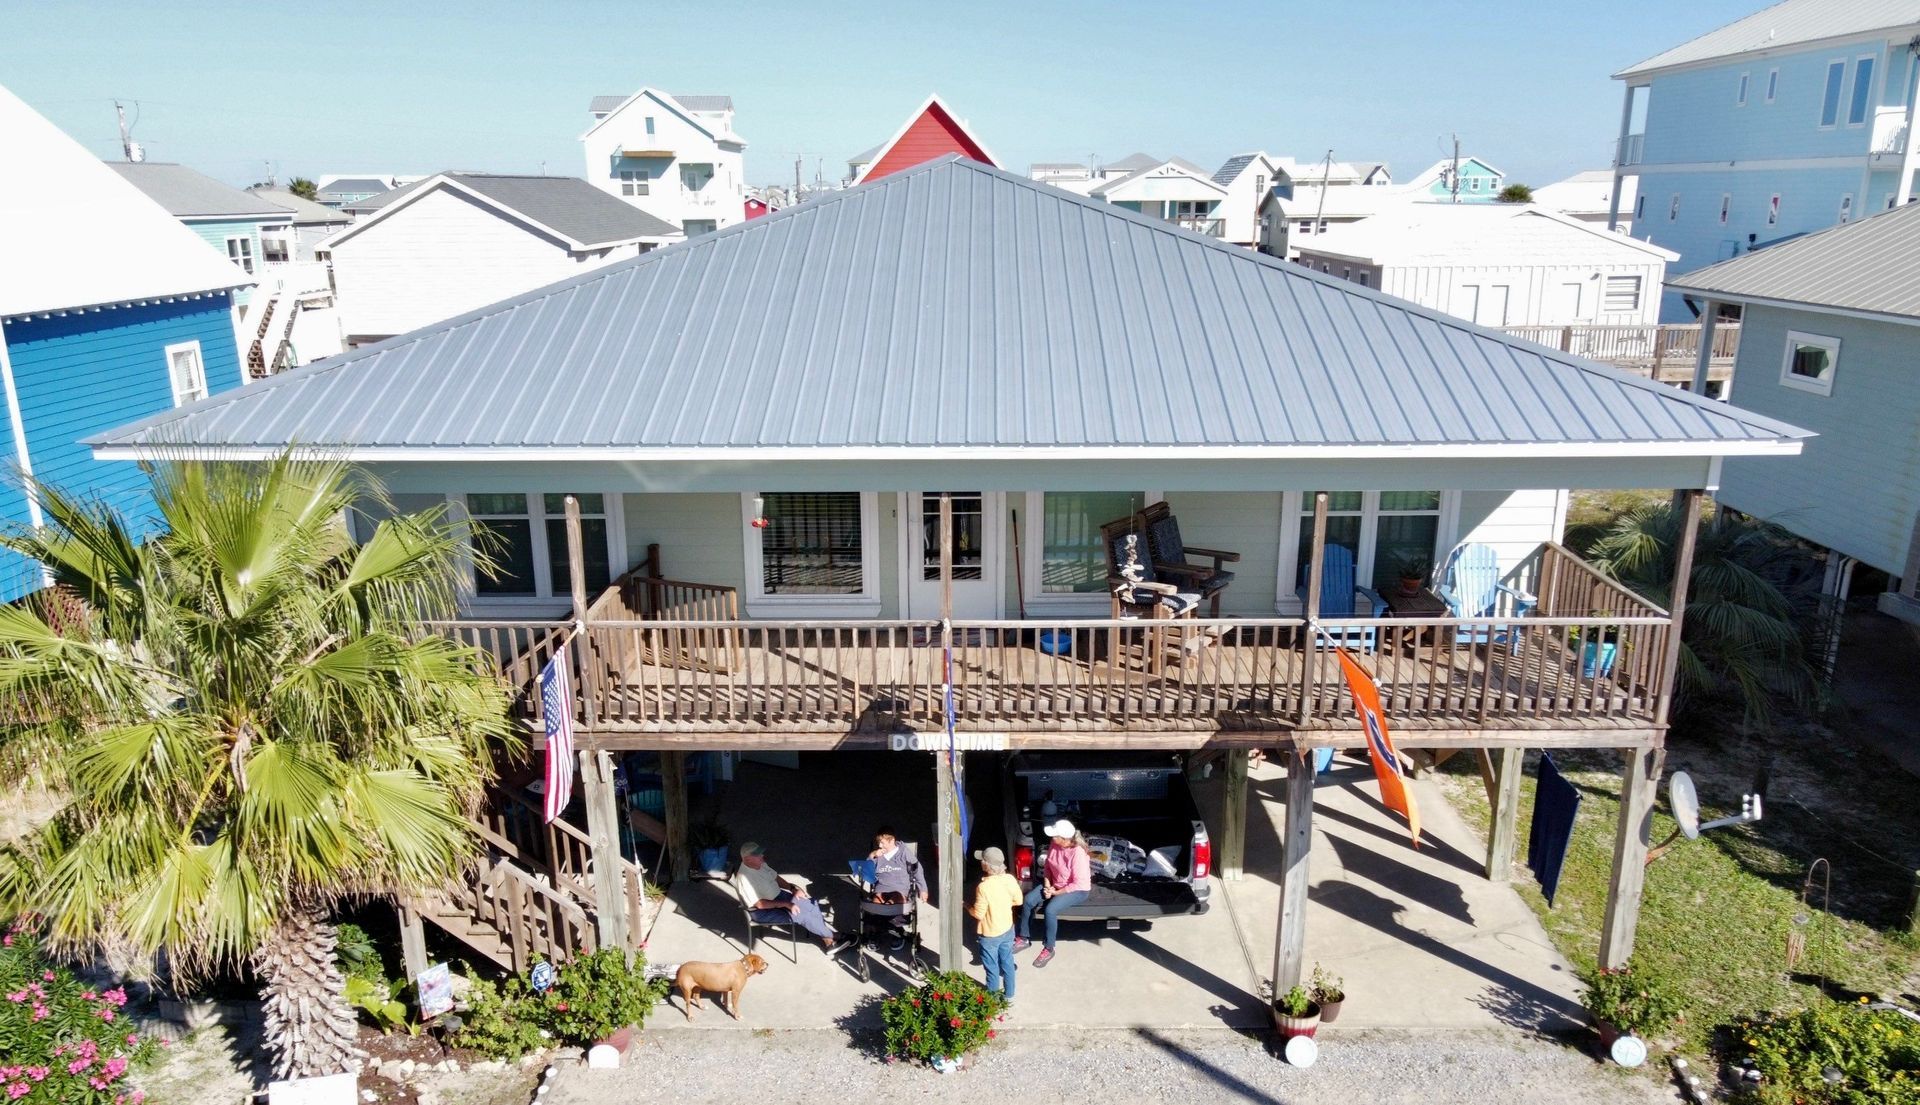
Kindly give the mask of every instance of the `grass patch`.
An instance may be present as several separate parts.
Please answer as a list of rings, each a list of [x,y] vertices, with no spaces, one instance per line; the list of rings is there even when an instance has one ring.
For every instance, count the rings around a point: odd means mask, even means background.
[[[1766,822],[1717,831],[1697,841],[1681,843],[1649,867],[1633,962],[1669,979],[1688,1001],[1682,1044],[1704,1049],[1715,1026],[1764,1010],[1793,1010],[1816,1001],[1822,975],[1838,990],[1894,996],[1915,989],[1913,945],[1861,921],[1803,906],[1799,893],[1807,863],[1804,836],[1769,836],[1775,827]],[[1557,753],[1556,764],[1582,792],[1582,803],[1553,908],[1547,906],[1536,883],[1518,874],[1515,885],[1563,954],[1584,972],[1595,967],[1617,822],[1620,771],[1614,754]],[[1448,763],[1442,787],[1462,814],[1485,835],[1490,817],[1485,790],[1468,756]],[[1728,812],[1711,807],[1715,799],[1737,801],[1740,785],[1698,771],[1706,819]],[[1519,821],[1520,861],[1524,860],[1535,782],[1525,777]],[[1674,828],[1665,811],[1664,786],[1652,837],[1657,844]],[[1858,831],[1900,842],[1896,827],[1882,822]],[[1796,933],[1804,952],[1790,970],[1787,950]],[[1670,754],[1670,766],[1697,770],[1680,754]],[[1836,914],[1844,884],[1836,875]],[[1851,873],[1862,865],[1847,856]],[[1845,790],[1846,779],[1831,780]]]

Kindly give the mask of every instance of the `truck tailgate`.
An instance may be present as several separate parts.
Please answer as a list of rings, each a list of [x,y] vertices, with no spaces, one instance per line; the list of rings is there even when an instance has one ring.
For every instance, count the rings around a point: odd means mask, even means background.
[[[1109,882],[1095,881],[1087,900],[1062,914],[1067,919],[1102,918],[1149,918],[1192,912],[1200,903],[1191,884],[1181,880],[1167,879],[1129,879]]]

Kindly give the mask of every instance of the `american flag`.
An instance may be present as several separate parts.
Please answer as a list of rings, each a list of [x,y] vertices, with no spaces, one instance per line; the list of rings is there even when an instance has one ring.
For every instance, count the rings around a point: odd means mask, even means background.
[[[566,650],[556,652],[542,670],[540,680],[542,711],[545,719],[546,753],[544,781],[544,821],[550,823],[558,818],[570,802],[573,786],[574,767],[573,716]]]

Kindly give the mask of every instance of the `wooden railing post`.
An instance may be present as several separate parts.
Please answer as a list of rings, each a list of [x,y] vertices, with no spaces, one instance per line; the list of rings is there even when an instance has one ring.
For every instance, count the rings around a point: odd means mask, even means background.
[[[1300,721],[1302,727],[1312,719],[1312,697],[1316,689],[1315,659],[1318,646],[1318,625],[1321,601],[1329,501],[1326,491],[1315,492],[1313,524],[1306,602],[1302,663]]]
[[[1670,622],[1659,672],[1660,682],[1655,711],[1655,726],[1663,729],[1668,723],[1682,647],[1682,631],[1701,514],[1702,494],[1701,489],[1688,489],[1679,493],[1675,506],[1681,519],[1668,610]]]
[[[1693,376],[1690,389],[1694,394],[1705,396],[1708,384],[1717,324],[1718,304],[1711,299],[1704,304]]]
[[[590,728],[598,723],[600,708],[598,657],[593,641],[586,628],[589,615],[589,606],[585,576],[580,507],[576,496],[568,494],[564,499],[567,551],[575,636],[578,646],[574,649],[581,700],[580,718]]]

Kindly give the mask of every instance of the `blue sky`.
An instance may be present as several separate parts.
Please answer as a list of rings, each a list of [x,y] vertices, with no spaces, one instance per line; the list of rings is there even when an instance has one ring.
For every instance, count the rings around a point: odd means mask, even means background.
[[[939,91],[1009,168],[1043,160],[1115,159],[1137,150],[1215,166],[1231,153],[1257,148],[1298,157],[1384,158],[1403,179],[1443,156],[1447,134],[1517,179],[1537,184],[1608,163],[1621,96],[1609,73],[1762,6],[1762,0],[1615,0],[1607,4],[1386,3],[1381,0],[1174,3],[963,0],[959,3],[738,4],[409,2],[361,4],[128,0],[1,0],[0,80],[101,156],[119,156],[111,98],[138,101],[135,134],[155,160],[184,162],[237,185],[260,179],[269,160],[285,177],[349,171],[420,173],[446,168],[581,175],[587,99],[651,84],[676,92],[732,94],[753,183],[792,180],[794,157],[834,178],[849,155],[888,137],[928,92]]]

